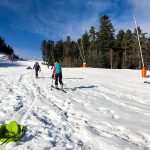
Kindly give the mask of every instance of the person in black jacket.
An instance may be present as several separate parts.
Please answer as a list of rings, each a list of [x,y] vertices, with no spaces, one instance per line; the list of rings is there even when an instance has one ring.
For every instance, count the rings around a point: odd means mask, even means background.
[[[41,68],[38,62],[35,62],[33,69],[35,69],[35,77],[38,78],[38,71],[41,71]]]

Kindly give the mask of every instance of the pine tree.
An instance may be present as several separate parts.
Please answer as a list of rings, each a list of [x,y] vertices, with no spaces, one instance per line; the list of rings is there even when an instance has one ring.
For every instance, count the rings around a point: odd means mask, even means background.
[[[116,38],[116,46],[115,46],[117,50],[119,50],[123,51],[123,41],[125,32],[122,30],[120,30],[117,35]]]
[[[97,34],[94,27],[92,26],[89,31],[89,43],[90,41],[89,47],[89,51],[87,59],[88,57],[88,66],[96,67],[100,66],[98,65],[99,61],[99,60],[97,48]]]
[[[95,29],[92,25],[89,31],[89,41],[96,41],[96,34]]]
[[[65,43],[64,42],[64,46],[63,57],[64,57],[63,61],[63,65],[66,66],[70,67],[71,57],[70,59],[71,51],[71,40],[70,36],[68,36]]]
[[[100,22],[98,36],[98,47],[100,54],[100,66],[103,67],[109,68],[110,66],[110,59],[109,61],[110,57],[109,54],[110,48],[111,50],[114,46],[115,41],[114,34],[115,31],[110,19],[109,18],[109,17],[105,15],[100,18]]]
[[[70,57],[71,61],[70,62],[70,66],[74,67],[72,66],[78,66],[79,50],[76,42],[72,41],[70,47],[71,48],[70,53]]]
[[[125,58],[125,53],[123,47],[123,43],[125,32],[122,30],[120,30],[117,35],[116,38],[116,42],[114,52],[114,57],[113,55],[114,59],[113,58],[114,62],[115,65],[113,66],[116,68],[124,68],[125,63],[125,59],[124,56]]]
[[[8,55],[12,55],[14,52],[13,48],[9,45],[6,44],[4,39],[1,37],[0,38],[0,52],[3,53],[7,54]]]
[[[100,20],[99,35],[100,47],[101,51],[105,52],[109,51],[110,48],[113,48],[115,40],[114,39],[114,33],[115,31],[113,26],[108,16],[104,15],[105,16],[102,16]]]
[[[53,65],[55,60],[57,60],[57,53],[55,52],[54,45],[54,41],[50,40],[48,40],[46,50],[46,59],[48,63],[49,64]]]
[[[125,33],[124,36],[122,43],[122,46],[124,50],[124,67],[122,68],[133,68],[134,67],[132,62],[132,58],[133,46],[133,39],[134,39],[132,31],[128,29]]]
[[[133,40],[133,36],[132,31],[128,29],[124,35],[123,42],[122,47],[123,45],[123,49],[128,50],[128,51],[132,49]]]
[[[146,40],[146,66],[149,71],[150,69],[150,40],[149,36]]]
[[[4,48],[6,45],[4,40],[1,36],[0,39],[0,52],[4,52]]]
[[[62,40],[58,40],[60,41],[56,42],[55,50],[58,58],[61,62],[63,58],[63,54],[64,44]]]
[[[43,61],[46,62],[46,54],[47,44],[46,40],[43,40],[41,44],[41,49]]]
[[[84,59],[84,63],[87,63],[89,62],[86,62],[89,54],[89,47],[90,45],[88,32],[86,31],[82,36],[80,43],[81,46]]]

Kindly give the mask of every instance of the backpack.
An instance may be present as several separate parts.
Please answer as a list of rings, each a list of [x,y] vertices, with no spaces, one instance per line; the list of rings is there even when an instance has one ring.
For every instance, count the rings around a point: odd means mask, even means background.
[[[18,124],[14,121],[9,122],[11,123],[5,124],[0,125],[0,142],[2,142],[0,145],[4,145],[2,144],[10,142],[14,141],[17,141],[23,136],[24,132],[24,127],[25,126],[21,125]]]
[[[55,64],[55,68],[56,70],[55,71],[58,75],[58,73],[62,73],[61,65],[58,63]]]

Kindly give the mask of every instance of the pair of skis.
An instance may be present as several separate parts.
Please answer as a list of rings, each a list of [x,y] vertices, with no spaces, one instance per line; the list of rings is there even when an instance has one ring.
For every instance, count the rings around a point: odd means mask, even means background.
[[[61,91],[65,93],[68,93],[63,89],[59,88],[55,88],[52,84],[51,86],[51,90],[54,89]]]

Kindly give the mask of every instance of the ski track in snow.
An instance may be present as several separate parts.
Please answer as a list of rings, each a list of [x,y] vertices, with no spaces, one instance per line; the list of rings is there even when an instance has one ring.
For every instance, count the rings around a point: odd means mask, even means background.
[[[39,73],[39,78],[35,79],[33,70],[26,70],[24,65],[23,67],[0,68],[2,76],[0,76],[0,92],[1,90],[0,100],[1,112],[0,110],[1,118],[0,123],[6,123],[11,120],[15,120],[19,123],[24,124],[27,128],[25,135],[21,140],[15,144],[11,142],[3,147],[5,149],[13,149],[18,150],[22,149],[33,150],[93,150],[150,150],[150,132],[149,128],[150,120],[150,93],[149,91],[150,87],[143,83],[143,80],[138,79],[137,75],[129,70],[123,70],[123,73],[118,75],[117,71],[122,72],[119,70],[107,70],[87,68],[85,70],[81,68],[63,69],[64,83],[65,81],[64,88],[67,92],[67,93],[53,89],[51,91],[51,80],[50,76],[51,72],[46,66],[42,66],[42,73]],[[33,62],[19,62],[26,65],[28,64],[33,66]],[[111,75],[108,74],[108,71],[112,71]],[[116,82],[113,78],[117,78]],[[137,82],[133,82],[134,78]],[[128,80],[129,77],[133,79]]]

